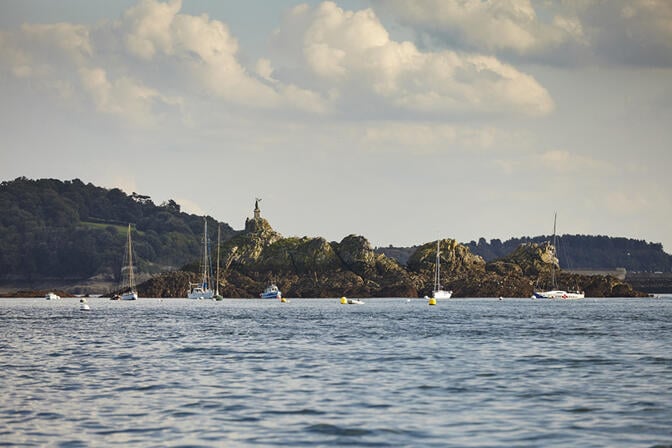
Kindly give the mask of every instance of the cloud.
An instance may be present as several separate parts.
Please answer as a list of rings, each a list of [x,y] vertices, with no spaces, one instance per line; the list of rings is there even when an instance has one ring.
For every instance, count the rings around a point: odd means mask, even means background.
[[[155,102],[161,102],[171,105],[179,103],[179,100],[172,100],[162,97],[156,90],[146,87],[132,79],[127,77],[122,77],[109,82],[106,71],[101,68],[81,68],[79,72],[84,89],[90,96],[98,111],[115,115],[126,118],[139,125],[149,125],[154,123],[152,109]]]
[[[406,152],[421,153],[471,151],[496,151],[520,144],[524,138],[512,132],[487,126],[483,127],[432,123],[433,122],[417,123],[382,122],[380,123],[370,123],[363,127],[359,140],[364,148],[389,151],[398,148]]]
[[[672,66],[672,2],[665,0],[615,0],[608,2],[601,2],[593,1],[587,2],[579,12],[582,21],[586,23],[589,30],[591,43],[597,56],[607,62],[641,66],[668,67]]]
[[[392,13],[400,23],[437,36],[445,40],[457,41],[461,47],[493,53],[502,50],[512,51],[519,54],[527,54],[541,51],[546,48],[559,46],[566,42],[582,43],[584,39],[583,29],[576,17],[557,15],[549,22],[541,22],[530,0],[504,1],[461,0],[422,0],[411,2],[401,0],[377,1],[376,8]]]
[[[281,110],[323,115],[328,109],[327,102],[320,94],[289,83],[279,83],[272,78],[272,68],[267,66],[263,77],[249,72],[238,60],[238,42],[224,23],[204,15],[180,14],[181,2],[176,0],[165,3],[154,0],[141,0],[115,21],[101,21],[94,25],[84,25],[64,23],[48,24],[24,24],[19,30],[0,34],[0,70],[6,70],[18,79],[30,79],[33,84],[72,100],[84,98],[94,105],[96,111],[142,126],[159,122],[172,106],[201,101],[205,98],[214,103],[251,110]]]
[[[587,173],[600,171],[600,172],[612,169],[612,165],[608,162],[579,154],[572,153],[566,150],[550,150],[535,156],[535,164],[547,172],[552,172],[558,174]]]
[[[400,111],[423,113],[438,116],[455,113],[520,113],[528,115],[546,115],[554,109],[554,103],[547,91],[532,77],[490,56],[459,53],[451,51],[422,52],[412,43],[394,41],[371,9],[356,11],[345,11],[332,2],[325,2],[313,8],[303,5],[295,7],[286,17],[282,26],[274,35],[275,47],[286,57],[285,61],[294,61],[296,66],[277,69],[285,81],[310,82],[313,89],[332,89],[338,92],[339,105],[357,108],[364,103],[376,111],[391,108]]]
[[[514,61],[527,60],[555,65],[576,65],[604,63],[668,67],[672,64],[672,3],[666,0],[589,0],[558,2],[533,2],[529,0],[508,1],[482,0],[420,0],[412,2],[401,0],[378,0],[373,3],[377,11],[391,15],[401,24],[415,31],[430,46],[483,52]]]
[[[169,54],[174,52],[172,24],[181,7],[181,0],[173,0],[166,3],[149,0],[142,0],[135,6],[130,8],[125,12],[121,26],[126,29],[124,36],[126,47],[131,53],[141,58],[149,60],[158,52]]]

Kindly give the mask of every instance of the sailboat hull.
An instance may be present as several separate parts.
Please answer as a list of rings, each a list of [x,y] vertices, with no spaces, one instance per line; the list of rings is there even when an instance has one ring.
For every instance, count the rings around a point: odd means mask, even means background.
[[[583,299],[586,295],[583,293],[579,293],[569,292],[561,290],[550,290],[552,291],[534,292],[532,297],[539,299],[553,299],[574,300]]]
[[[137,300],[138,298],[138,296],[137,292],[133,291],[129,292],[128,292],[121,295],[121,299],[124,300]]]
[[[452,297],[452,291],[436,290],[438,291],[433,291],[433,298],[436,299],[448,299]]]
[[[212,299],[214,296],[214,291],[211,290],[206,288],[193,288],[188,294],[188,298],[191,299]]]

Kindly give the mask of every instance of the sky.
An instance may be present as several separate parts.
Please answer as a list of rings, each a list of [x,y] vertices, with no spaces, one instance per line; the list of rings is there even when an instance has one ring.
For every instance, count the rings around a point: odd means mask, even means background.
[[[672,247],[672,2],[665,0],[609,0],[516,1],[456,0],[241,1],[75,0],[1,0],[0,9],[0,181],[19,177],[73,179],[151,196],[156,204],[173,199],[187,212],[209,215],[242,230],[258,196],[263,217],[283,236],[321,236],[336,242],[350,234],[364,235],[374,246],[410,246],[449,237],[461,241],[551,234],[556,211],[559,234],[610,235],[662,243],[669,254]]]

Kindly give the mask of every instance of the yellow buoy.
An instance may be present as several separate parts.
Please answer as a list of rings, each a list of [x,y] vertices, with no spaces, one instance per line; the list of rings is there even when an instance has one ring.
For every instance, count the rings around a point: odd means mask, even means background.
[[[347,304],[347,300],[346,297],[341,297],[340,302],[342,304]]]
[[[437,303],[435,298],[430,298],[428,302],[429,305],[436,305],[436,303]]]
[[[283,297],[280,299],[281,304],[282,303],[286,303],[287,301],[287,299]]]

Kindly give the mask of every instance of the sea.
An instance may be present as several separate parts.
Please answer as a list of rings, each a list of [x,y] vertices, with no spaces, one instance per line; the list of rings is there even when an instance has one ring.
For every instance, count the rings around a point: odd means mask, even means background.
[[[256,299],[226,299],[220,302],[179,299],[144,299],[128,302],[89,298],[90,311],[80,311],[79,299],[0,299],[0,446],[78,447],[101,446],[146,447],[342,447],[672,447],[672,296],[640,299],[588,299],[575,301],[516,299],[449,299],[430,307],[424,299],[364,299],[364,305],[341,305],[339,299],[290,299],[290,303]]]

